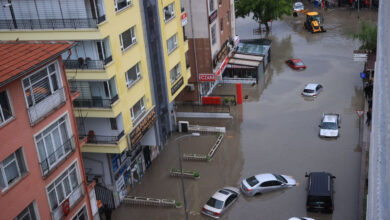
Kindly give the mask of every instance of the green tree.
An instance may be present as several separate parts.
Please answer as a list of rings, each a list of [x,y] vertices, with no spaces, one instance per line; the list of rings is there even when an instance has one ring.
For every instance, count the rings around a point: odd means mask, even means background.
[[[243,17],[243,18],[247,16],[251,13],[253,13],[253,19],[257,21],[259,25],[263,24],[266,26],[266,30],[269,31],[268,22],[272,20],[282,19],[283,14],[290,15],[292,14],[292,8],[293,8],[291,0],[235,0],[235,13],[237,17]]]
[[[377,41],[377,25],[375,24],[369,23],[365,23],[363,20],[361,23],[361,28],[360,33],[356,33],[353,35],[354,39],[359,39],[362,43],[360,49],[365,49],[369,50],[376,51]]]

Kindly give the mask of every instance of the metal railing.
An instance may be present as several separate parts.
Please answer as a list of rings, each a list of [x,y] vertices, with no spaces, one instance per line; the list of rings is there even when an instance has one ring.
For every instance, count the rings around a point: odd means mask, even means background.
[[[87,18],[83,19],[79,18],[77,19],[23,19],[9,20],[11,19],[5,20],[0,20],[0,29],[32,29],[30,30],[39,29],[67,29],[90,28],[97,28],[97,19]]]
[[[64,202],[69,199],[69,205],[70,211],[80,202],[83,197],[85,193],[84,188],[84,182],[81,182],[77,187],[73,189],[71,193],[62,203],[58,205],[59,206],[52,211],[51,210],[52,219],[54,220],[58,220],[63,219],[64,216],[63,207],[62,207]]]
[[[82,62],[81,62],[78,60],[68,60],[65,65],[65,68],[68,69],[104,69],[104,61],[100,60],[90,60]]]
[[[177,104],[177,111],[180,112],[195,112],[214,113],[230,113],[230,106],[228,105],[199,105],[201,104],[182,102],[184,103]]]
[[[101,201],[103,204],[103,205],[107,206],[112,209],[116,208],[115,207],[115,204],[113,194],[113,192],[109,189],[102,185],[98,184],[95,187],[95,189],[96,199]]]
[[[87,137],[87,143],[92,144],[117,144],[124,135],[124,131],[122,131],[119,135],[115,136],[111,136],[95,135],[88,135],[82,134],[84,135],[79,135],[80,139]]]
[[[117,95],[110,99],[97,98],[85,99],[78,99],[74,100],[74,107],[89,108],[111,108],[112,104],[116,101],[118,100],[118,95]]]
[[[75,147],[74,136],[71,136],[65,143],[59,147],[51,154],[46,158],[39,162],[43,176],[46,176],[51,170],[55,169],[58,164],[66,158],[69,154],[75,150]]]
[[[29,117],[31,126],[32,125],[34,125],[40,120],[46,116],[60,105],[65,103],[66,101],[65,93],[64,88],[61,88],[57,90],[52,94],[46,97],[38,103],[28,108],[27,110]]]

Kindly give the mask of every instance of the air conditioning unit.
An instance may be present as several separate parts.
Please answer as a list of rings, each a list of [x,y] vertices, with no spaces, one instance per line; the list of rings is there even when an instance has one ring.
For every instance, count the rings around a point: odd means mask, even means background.
[[[184,132],[188,132],[189,124],[189,122],[187,121],[179,121],[178,123],[179,125],[179,129],[178,127],[180,133]]]
[[[187,86],[187,90],[190,91],[195,91],[195,88],[194,84],[188,84]]]

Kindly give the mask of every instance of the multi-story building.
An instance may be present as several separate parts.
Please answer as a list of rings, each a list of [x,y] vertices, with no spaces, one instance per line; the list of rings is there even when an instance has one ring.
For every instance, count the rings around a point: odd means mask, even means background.
[[[186,0],[182,0],[182,5],[188,14],[188,23],[185,28],[185,34],[189,42],[189,47],[188,58],[191,69],[191,77],[187,89],[183,90],[177,100],[184,101],[201,102],[201,97],[209,95],[216,84],[216,79],[220,79],[225,68],[228,62],[228,56],[232,48],[235,35],[235,19],[234,0],[200,0],[196,1]]]
[[[87,142],[82,148],[87,178],[90,180],[94,179],[101,185],[114,192],[115,205],[119,205],[119,199],[138,182],[151,162],[160,151],[175,126],[175,114],[173,106],[174,99],[185,87],[190,76],[190,71],[186,62],[185,53],[188,49],[188,43],[184,39],[181,18],[180,0],[69,0],[63,1],[31,0],[3,1],[5,7],[0,8],[0,39],[7,40],[73,40],[77,42],[70,55],[63,53],[63,58],[67,60],[65,65],[72,92],[79,91],[80,95],[74,102],[78,128],[80,136],[86,138]],[[103,200],[105,204],[113,199]],[[100,190],[96,190],[98,198]]]
[[[93,188],[87,186],[81,153],[81,144],[78,138],[75,118],[73,112],[72,101],[78,94],[71,94],[69,88],[61,55],[65,51],[69,50],[74,44],[67,42],[36,42],[8,41],[10,42],[0,42],[0,133],[1,140],[0,161],[0,219],[91,219],[98,216],[95,197]],[[95,201],[92,207],[90,201]]]

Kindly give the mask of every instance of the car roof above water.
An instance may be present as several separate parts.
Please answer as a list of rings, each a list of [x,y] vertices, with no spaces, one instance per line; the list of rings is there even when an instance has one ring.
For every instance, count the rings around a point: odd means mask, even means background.
[[[306,85],[305,89],[308,89],[315,90],[318,85],[319,84],[312,83],[310,83]]]
[[[323,122],[331,122],[336,123],[338,118],[339,117],[335,114],[325,114],[323,120]]]
[[[212,197],[219,200],[224,201],[228,198],[227,197],[231,195],[232,193],[228,191],[227,191],[222,188],[223,189],[219,189],[217,192],[216,191]]]
[[[266,181],[272,180],[276,180],[276,178],[273,174],[269,173],[262,173],[264,174],[259,174],[255,176],[256,178],[260,183]]]
[[[331,190],[331,182],[332,174],[325,172],[313,172],[309,175],[311,181],[309,191],[309,195],[316,196],[328,196],[332,193]]]

